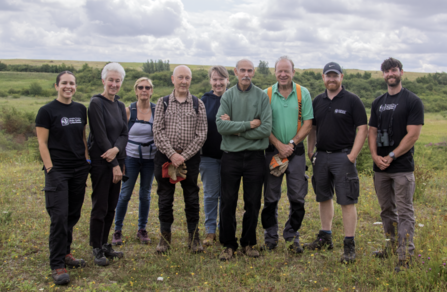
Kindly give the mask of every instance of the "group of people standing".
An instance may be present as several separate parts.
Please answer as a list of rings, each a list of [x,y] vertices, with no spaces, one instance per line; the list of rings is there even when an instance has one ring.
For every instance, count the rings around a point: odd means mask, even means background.
[[[154,89],[150,79],[144,77],[137,80],[134,87],[138,100],[126,108],[117,95],[125,76],[124,70],[117,62],[106,65],[102,71],[103,93],[91,97],[88,113],[83,105],[71,100],[76,90],[76,79],[70,71],[60,72],[56,81],[57,99],[41,108],[36,118],[36,127],[41,155],[44,163],[46,208],[51,218],[50,237],[50,263],[55,284],[66,284],[70,280],[65,267],[85,267],[85,260],[74,258],[70,252],[73,228],[79,219],[85,192],[85,182],[90,171],[93,189],[90,228],[90,238],[95,264],[102,266],[109,264],[108,259],[123,257],[123,253],[113,249],[112,245],[122,244],[122,229],[128,203],[139,174],[140,178],[140,200],[137,238],[143,243],[150,243],[146,227],[150,204],[150,193],[154,175],[158,185],[160,240],[155,250],[165,254],[171,246],[175,186],[178,181],[183,189],[188,236],[188,246],[193,253],[203,252],[203,246],[213,245],[219,228],[219,240],[224,248],[219,256],[220,261],[231,260],[240,244],[243,255],[258,258],[256,231],[263,193],[264,199],[261,220],[264,231],[264,243],[259,250],[274,250],[278,244],[278,203],[281,197],[282,180],[285,174],[290,208],[283,236],[293,254],[303,253],[303,249],[332,249],[332,221],[334,214],[333,193],[342,209],[345,238],[342,262],[355,261],[356,204],[360,193],[355,161],[363,146],[367,135],[374,164],[374,182],[381,209],[384,232],[389,240],[384,250],[373,253],[383,259],[396,251],[399,258],[396,271],[408,266],[414,250],[413,237],[415,220],[412,199],[415,186],[413,152],[425,118],[421,99],[401,86],[403,71],[401,61],[391,58],[384,61],[381,68],[389,91],[377,98],[372,106],[368,132],[366,110],[359,97],[343,88],[343,69],[333,61],[324,67],[322,76],[326,90],[312,101],[309,91],[293,81],[295,70],[293,61],[285,55],[275,62],[276,83],[263,91],[251,82],[255,72],[254,64],[248,59],[238,61],[233,71],[239,82],[228,90],[229,74],[224,66],[214,66],[208,71],[212,89],[200,99],[190,93],[192,71],[185,65],[176,66],[171,77],[174,89],[170,95],[160,98],[156,105],[149,101]],[[320,209],[321,229],[313,242],[301,245],[299,232],[305,213],[305,200],[308,190],[304,141],[307,136],[307,155],[313,166],[312,184]],[[201,242],[199,235],[199,215],[200,211],[198,178],[199,172],[203,183],[206,238]],[[236,238],[236,211],[242,179],[244,210],[241,239]],[[115,216],[115,231],[109,244],[109,233]],[[85,132],[88,115],[90,135],[87,143]]]

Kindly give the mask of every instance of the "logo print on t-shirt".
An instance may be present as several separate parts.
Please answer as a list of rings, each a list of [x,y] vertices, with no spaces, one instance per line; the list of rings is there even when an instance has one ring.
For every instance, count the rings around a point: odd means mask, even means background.
[[[381,112],[389,110],[395,110],[395,109],[397,106],[397,104],[384,104],[386,105],[381,105],[379,108],[379,112]]]
[[[344,114],[346,114],[346,110],[339,109],[335,109],[335,113]]]
[[[65,117],[64,116],[61,120],[62,127],[63,126],[68,126],[69,124],[69,119]]]

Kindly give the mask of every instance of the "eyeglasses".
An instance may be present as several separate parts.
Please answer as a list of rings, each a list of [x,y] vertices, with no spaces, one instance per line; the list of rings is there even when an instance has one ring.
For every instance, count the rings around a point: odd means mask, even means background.
[[[136,87],[140,90],[146,89],[147,90],[151,90],[152,88],[152,86],[138,86]]]

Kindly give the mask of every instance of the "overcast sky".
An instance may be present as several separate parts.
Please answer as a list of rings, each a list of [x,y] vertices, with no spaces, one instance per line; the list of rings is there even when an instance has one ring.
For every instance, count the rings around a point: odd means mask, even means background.
[[[268,61],[271,68],[278,56],[287,55],[292,58],[298,68],[322,68],[327,62],[335,61],[345,68],[379,70],[382,61],[391,56],[401,60],[406,70],[425,72],[447,71],[447,0],[252,0],[50,0],[0,0],[0,58],[5,59],[19,58],[100,61],[144,62],[148,59],[167,59],[174,63],[233,66],[239,58],[248,57],[257,65],[260,60]]]

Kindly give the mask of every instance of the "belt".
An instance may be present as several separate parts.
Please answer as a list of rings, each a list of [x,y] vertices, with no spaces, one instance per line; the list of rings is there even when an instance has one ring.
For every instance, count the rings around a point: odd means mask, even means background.
[[[138,145],[138,148],[140,160],[141,165],[143,163],[142,148],[143,147],[150,147],[150,154],[148,155],[151,155],[152,151],[152,146],[154,143],[154,141],[151,141],[146,143],[142,143],[129,140],[128,139],[128,143],[132,143],[133,144]]]
[[[336,150],[326,150],[318,148],[317,147],[317,151],[320,152],[333,153],[337,153],[341,152],[346,153],[350,153],[351,149],[352,148],[348,148]]]
[[[180,154],[184,151],[182,149],[173,149],[179,154]]]

